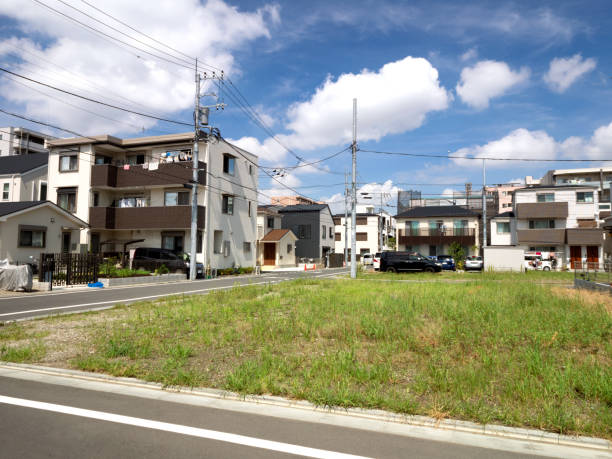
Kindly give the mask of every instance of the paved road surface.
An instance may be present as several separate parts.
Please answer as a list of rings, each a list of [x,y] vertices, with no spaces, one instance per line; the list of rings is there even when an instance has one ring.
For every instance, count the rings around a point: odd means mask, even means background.
[[[356,457],[399,458],[483,458],[512,459],[540,457],[550,451],[565,454],[572,450],[558,450],[558,446],[527,445],[516,440],[516,450],[522,454],[492,448],[504,442],[492,437],[473,435],[476,444],[491,444],[489,448],[386,433],[389,429],[379,420],[380,428],[357,429],[321,422],[311,422],[264,414],[273,408],[251,403],[259,413],[219,408],[224,404],[246,404],[250,402],[222,400],[213,401],[216,407],[206,406],[206,401],[192,404],[189,400],[206,398],[198,395],[168,393],[156,389],[128,387],[121,385],[30,373],[20,370],[1,368],[0,376],[0,449],[2,457],[113,458],[183,458],[188,457],[227,458],[336,457],[349,459]],[[540,454],[536,457],[524,452],[532,449]],[[138,391],[153,393],[140,396]],[[174,402],[163,398],[175,397]],[[356,420],[363,423],[372,421]]]
[[[103,289],[92,288],[88,289],[66,289],[47,293],[19,294],[8,296],[0,297],[0,321],[22,320],[30,318],[63,313],[69,313],[106,308],[118,303],[126,304],[137,301],[158,298],[169,295],[180,294],[203,294],[209,291],[219,289],[227,289],[238,286],[272,283],[276,283],[301,277],[331,277],[347,271],[343,268],[311,272],[293,272],[264,274],[256,276],[227,277],[215,279],[178,282],[165,284],[107,288]]]

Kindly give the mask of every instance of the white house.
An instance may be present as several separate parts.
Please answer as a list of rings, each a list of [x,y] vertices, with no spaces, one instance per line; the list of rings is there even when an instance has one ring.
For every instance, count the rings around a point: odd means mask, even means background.
[[[5,156],[0,157],[0,202],[37,201],[39,200],[43,201],[47,199],[47,172],[48,154],[44,153],[37,154]]]
[[[85,222],[54,204],[48,201],[0,202],[0,259],[8,259],[11,264],[22,264],[32,262],[32,258],[38,259],[41,253],[77,252],[77,244],[71,244],[70,240],[77,240],[80,231],[87,226]]]
[[[269,270],[286,267],[292,267],[296,266],[296,262],[295,249],[297,238],[291,230],[287,229],[281,229],[281,216],[274,206],[259,206],[257,213],[257,264],[264,270]]]
[[[128,244],[130,249],[141,247],[161,247],[178,252],[189,252],[191,232],[192,160],[193,133],[186,133],[140,138],[122,139],[106,135],[82,138],[60,139],[49,142],[49,199],[79,218],[89,223],[89,228],[82,231],[76,241],[82,250],[115,254]],[[212,268],[244,267],[254,266],[256,257],[257,157],[216,137],[199,141],[197,237],[197,260]]]

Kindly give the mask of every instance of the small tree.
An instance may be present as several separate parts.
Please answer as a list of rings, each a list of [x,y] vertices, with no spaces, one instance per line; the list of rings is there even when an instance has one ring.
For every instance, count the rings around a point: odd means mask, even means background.
[[[458,269],[463,269],[464,267],[465,256],[466,256],[465,250],[458,242],[453,242],[449,249],[449,253],[455,261],[456,265]]]
[[[394,237],[389,237],[388,240],[387,244],[389,249],[394,250],[395,250],[396,246],[396,238]]]

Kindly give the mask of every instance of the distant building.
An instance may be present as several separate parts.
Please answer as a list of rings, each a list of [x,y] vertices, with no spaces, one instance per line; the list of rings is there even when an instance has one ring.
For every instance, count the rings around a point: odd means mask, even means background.
[[[5,156],[0,157],[0,202],[39,201],[45,201],[47,198],[47,186],[48,154],[44,153],[20,155]]]
[[[0,156],[23,155],[38,153],[48,153],[45,142],[56,138],[54,137],[28,129],[19,127],[4,127],[0,129]]]
[[[388,242],[390,237],[395,237],[395,222],[391,215],[385,211],[378,211],[372,206],[357,205],[356,218],[356,252],[361,255],[368,253],[375,253],[382,250],[389,250]],[[344,253],[345,243],[345,226],[344,213],[334,215],[335,235],[335,253]],[[349,211],[347,220],[348,240],[348,254],[350,257],[351,249],[351,234],[352,229],[351,220],[351,214]]]
[[[322,204],[322,202],[317,201],[301,196],[294,195],[296,196],[275,196],[271,197],[271,205],[284,206],[298,205],[302,204],[306,205],[311,204]]]
[[[512,204],[513,198],[513,194],[516,189],[523,188],[524,185],[517,183],[509,183],[505,184],[501,184],[488,186],[486,188],[487,195],[495,194],[498,205],[497,213],[504,213],[513,211]]]

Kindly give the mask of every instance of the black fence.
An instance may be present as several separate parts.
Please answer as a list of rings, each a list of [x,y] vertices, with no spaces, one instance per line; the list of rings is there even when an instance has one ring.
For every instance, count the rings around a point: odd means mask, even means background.
[[[42,253],[39,262],[39,282],[50,282],[54,286],[62,286],[93,283],[98,281],[98,273],[101,261],[100,255],[92,254],[66,253]]]

